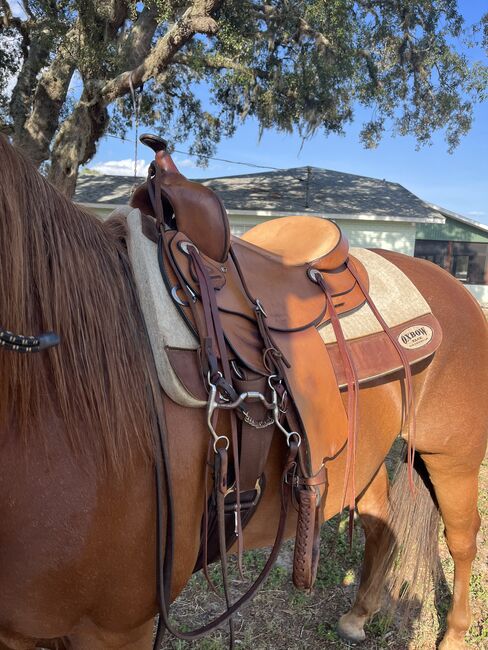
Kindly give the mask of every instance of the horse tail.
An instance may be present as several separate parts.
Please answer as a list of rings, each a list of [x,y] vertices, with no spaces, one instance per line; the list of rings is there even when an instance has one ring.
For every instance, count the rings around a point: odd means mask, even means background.
[[[403,621],[406,621],[413,607],[423,602],[432,585],[432,580],[437,581],[439,564],[438,534],[440,519],[440,513],[433,487],[425,465],[420,455],[416,452],[414,462],[414,495],[410,489],[406,457],[398,466],[393,479],[389,497],[389,511],[382,556],[383,566],[379,567],[377,575],[386,577],[387,590],[391,599],[391,605],[402,604]]]

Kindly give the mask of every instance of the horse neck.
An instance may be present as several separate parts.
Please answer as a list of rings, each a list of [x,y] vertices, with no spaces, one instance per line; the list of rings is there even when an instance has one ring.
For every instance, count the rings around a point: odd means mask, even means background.
[[[153,438],[149,408],[144,389],[150,357],[122,236],[121,223],[104,224],[66,199],[32,168],[22,182],[15,182],[17,175],[2,177],[0,191],[0,253],[3,273],[0,279],[0,314],[3,326],[27,334],[50,329],[61,336],[61,345],[38,355],[0,354],[0,375],[2,382],[0,401],[0,426],[14,421],[17,434],[27,440],[42,420],[48,405],[64,424],[60,429],[77,455],[93,458],[100,469],[123,470],[139,453],[151,460],[153,456]]]

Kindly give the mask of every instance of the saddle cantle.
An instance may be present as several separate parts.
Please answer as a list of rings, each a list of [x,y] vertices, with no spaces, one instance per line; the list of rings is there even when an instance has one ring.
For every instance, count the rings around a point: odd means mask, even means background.
[[[415,322],[392,322],[385,310],[378,310],[370,292],[377,291],[378,281],[367,272],[372,263],[368,256],[351,255],[347,240],[335,223],[309,216],[285,217],[256,226],[240,239],[231,237],[226,211],[220,199],[209,189],[181,176],[166,150],[166,143],[153,135],[140,138],[157,152],[146,182],[135,191],[130,204],[144,212],[144,231],[149,238],[142,246],[154,264],[156,247],[174,330],[178,310],[183,344],[163,344],[167,362],[157,369],[173,382],[167,393],[187,406],[206,406],[215,489],[209,501],[202,527],[202,547],[196,570],[219,556],[224,567],[226,550],[237,541],[239,560],[242,552],[242,529],[258,506],[265,484],[265,465],[274,433],[283,435],[288,454],[284,464],[281,520],[272,557],[281,542],[288,501],[293,498],[299,509],[293,580],[298,587],[311,588],[317,568],[317,538],[327,486],[327,462],[347,445],[348,469],[345,480],[351,513],[355,502],[354,469],[359,383],[399,369],[405,376],[406,420],[413,407],[410,364],[433,353],[441,339],[440,329],[425,302],[417,307]],[[149,322],[150,338],[160,311],[147,309],[149,292],[160,290],[162,286],[137,280],[144,275],[139,263],[135,269],[136,282],[142,286],[141,303]],[[431,332],[428,344],[404,345],[401,340],[427,336]],[[347,411],[341,396],[340,388],[348,390]],[[137,232],[137,214],[129,219],[131,229]],[[156,336],[150,339],[154,351],[162,347]],[[360,336],[354,326],[345,326],[351,319],[359,322]],[[410,441],[410,460],[415,442]],[[366,320],[370,329],[363,335]]]

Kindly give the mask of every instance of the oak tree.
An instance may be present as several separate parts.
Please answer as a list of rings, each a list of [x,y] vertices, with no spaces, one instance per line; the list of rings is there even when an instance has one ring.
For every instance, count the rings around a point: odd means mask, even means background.
[[[190,140],[192,152],[202,157],[211,153],[220,138],[231,135],[239,122],[253,116],[262,129],[297,130],[304,139],[317,132],[340,134],[353,119],[358,106],[367,107],[371,116],[363,125],[361,137],[366,146],[376,146],[385,129],[404,135],[413,134],[420,145],[429,142],[434,131],[443,130],[451,150],[471,126],[473,103],[482,98],[486,87],[486,66],[468,59],[461,39],[468,36],[455,0],[150,0],[144,3],[123,0],[25,0],[20,2],[0,1],[0,124],[38,165],[44,165],[51,180],[70,196],[74,191],[79,168],[93,157],[100,139],[108,133],[123,135],[130,126],[137,105],[140,124],[171,137],[171,142]],[[483,23],[480,18],[477,35],[483,41]]]

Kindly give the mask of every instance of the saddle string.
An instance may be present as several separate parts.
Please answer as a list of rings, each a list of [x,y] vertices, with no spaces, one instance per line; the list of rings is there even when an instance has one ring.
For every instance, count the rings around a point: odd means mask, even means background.
[[[194,265],[200,287],[201,299],[204,311],[207,328],[212,326],[215,337],[212,348],[218,350],[225,381],[231,385],[231,372],[224,334],[221,324],[215,294],[211,280],[196,248],[192,246],[189,250],[189,255]],[[233,450],[233,458],[235,477],[236,499],[236,511],[238,554],[238,560],[239,572],[243,578],[243,542],[240,495],[239,456],[237,423],[235,413],[231,410],[230,415],[231,434]]]
[[[205,483],[204,490],[204,509],[202,530],[203,532],[202,549],[203,553],[202,570],[207,583],[212,591],[217,595],[220,595],[209,573],[208,560],[208,550],[209,516],[209,510],[208,506],[210,494],[208,489],[209,477],[209,470],[212,466],[212,459],[213,445],[211,440],[209,440],[206,464],[204,478]]]
[[[219,549],[221,561],[221,567],[223,588],[226,607],[228,611],[231,606],[229,590],[229,581],[227,555],[225,521],[225,497],[227,490],[228,468],[228,453],[226,449],[222,448],[218,448],[215,457],[215,481],[214,479],[218,519],[218,527]],[[235,641],[235,635],[234,620],[232,616],[228,618],[229,632],[229,646],[230,650],[234,649]]]
[[[359,427],[358,418],[359,383],[357,371],[346,340],[344,336],[330,290],[321,273],[317,271],[312,276],[324,292],[328,303],[331,323],[337,342],[342,362],[346,376],[348,397],[347,417],[348,421],[348,438],[345,474],[341,510],[344,508],[347,496],[349,494],[348,504],[349,508],[349,543],[352,544],[356,491],[355,469],[357,440]]]
[[[405,353],[388,325],[374,303],[370,295],[368,290],[350,259],[348,258],[346,262],[347,267],[351,272],[355,279],[375,317],[388,337],[398,354],[405,373],[405,401],[403,425],[407,427],[407,453],[408,475],[410,490],[413,496],[415,494],[415,488],[413,478],[413,469],[415,453],[416,425],[415,402],[412,375],[410,365]]]

